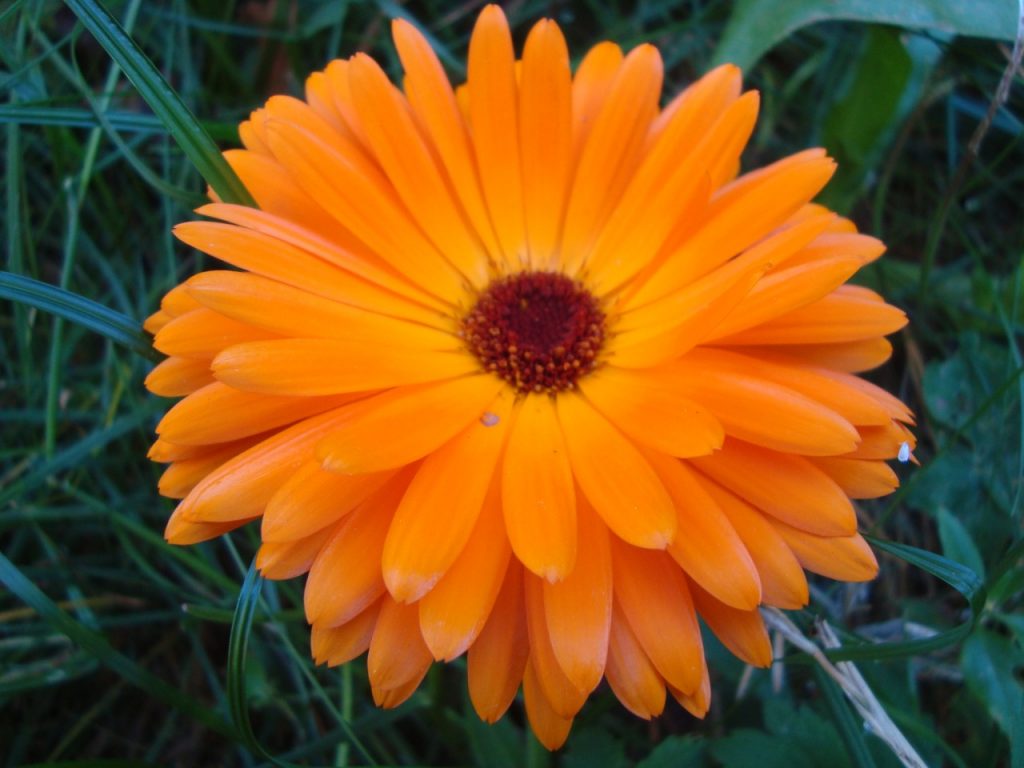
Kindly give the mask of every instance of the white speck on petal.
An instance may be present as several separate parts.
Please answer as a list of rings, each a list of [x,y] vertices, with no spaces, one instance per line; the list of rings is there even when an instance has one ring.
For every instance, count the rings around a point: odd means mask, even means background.
[[[486,412],[481,416],[480,421],[484,426],[489,427],[499,424],[500,418],[497,414],[490,412]]]
[[[904,441],[900,447],[897,456],[898,462],[905,463],[909,461],[911,456],[911,450],[908,442]]]

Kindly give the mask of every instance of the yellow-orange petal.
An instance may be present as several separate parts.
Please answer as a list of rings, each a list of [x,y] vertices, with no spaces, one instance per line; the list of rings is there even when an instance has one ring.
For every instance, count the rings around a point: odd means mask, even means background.
[[[711,699],[710,677],[706,665],[702,669],[702,675],[699,685],[691,692],[685,692],[671,685],[667,686],[670,693],[688,713],[699,719],[703,719],[709,710]]]
[[[722,510],[743,542],[757,568],[762,588],[762,600],[765,604],[786,609],[800,609],[809,602],[809,588],[801,565],[783,539],[763,514],[713,481],[696,472],[694,477]]]
[[[496,602],[507,572],[511,551],[505,532],[497,483],[492,483],[471,536],[461,553],[435,587],[419,601],[421,632],[435,659],[449,661],[464,653],[479,636]]]
[[[577,547],[576,502],[572,473],[567,454],[563,435],[552,399],[546,395],[530,394],[521,401],[512,416],[513,420],[502,465],[501,490],[505,523],[511,546],[517,557],[529,570],[548,580],[557,580],[565,577],[574,565]]]
[[[669,683],[680,690],[692,692],[699,686],[704,665],[702,642],[695,612],[684,574],[665,552],[641,550],[613,537],[611,541],[614,582],[614,599],[643,649],[660,675]]]
[[[342,475],[324,470],[318,462],[310,458],[299,467],[286,482],[281,485],[268,502],[261,524],[261,537],[263,541],[283,544],[301,539],[317,533],[327,535],[324,529],[345,516],[394,477],[394,470],[357,475]]]
[[[637,448],[579,395],[567,393],[557,398],[557,412],[575,478],[590,503],[613,532],[624,540],[639,547],[664,549],[676,533],[676,515],[672,500],[657,475]]]
[[[253,445],[256,439],[250,438],[221,445],[212,446],[212,449],[194,457],[175,461],[163,473],[158,483],[158,490],[161,495],[169,498],[182,499],[207,475],[227,461]]]
[[[690,590],[698,613],[722,643],[736,656],[747,663],[759,667],[767,667],[771,665],[773,656],[771,642],[758,609],[741,610],[721,602],[705,591],[697,584],[691,581]]]
[[[810,571],[833,579],[850,582],[862,582],[874,579],[878,572],[878,563],[871,549],[860,534],[846,537],[819,537],[773,519],[772,524],[794,553],[803,567]]]
[[[683,397],[669,379],[655,370],[630,370],[607,366],[598,372],[579,381],[578,386],[588,400],[618,428],[635,441],[676,457],[705,455],[722,446],[724,431],[719,421],[706,409],[690,399]]]
[[[740,344],[730,344],[729,349],[743,354],[771,359],[783,356],[791,361],[795,360],[807,365],[827,368],[846,373],[860,373],[879,367],[891,357],[893,349],[890,342],[883,338],[871,338],[857,341],[819,344],[797,344],[772,347],[748,346]]]
[[[611,623],[606,675],[610,687],[620,702],[635,715],[648,720],[663,713],[666,697],[665,682],[641,646],[620,608],[615,604]]]
[[[728,520],[715,502],[704,490],[685,463],[650,451],[646,456],[659,475],[673,499],[679,518],[677,534],[667,551],[692,579],[703,586],[723,602],[743,610],[752,610],[761,602],[761,585],[757,570],[742,541]]]
[[[408,483],[409,473],[403,472],[370,497],[348,516],[317,556],[310,570],[304,594],[304,608],[309,623],[336,626],[348,622],[386,592],[379,565],[387,530],[395,509]]]
[[[504,386],[500,379],[487,375],[477,375],[435,383],[397,388],[348,406],[338,426],[316,446],[316,456],[327,470],[348,474],[357,474],[399,467],[421,458],[445,443],[470,423],[485,416],[488,407]]]
[[[190,394],[214,381],[208,360],[177,357],[169,357],[158,364],[146,377],[144,382],[147,389],[154,394],[165,397],[178,397]]]
[[[876,460],[896,458],[903,443],[907,444],[912,451],[916,446],[916,439],[912,432],[905,426],[894,420],[883,426],[866,426],[859,429],[861,441],[855,450],[846,455],[845,458],[868,459]]]
[[[425,458],[397,508],[386,539],[381,564],[385,583],[393,598],[400,602],[413,602],[423,597],[453,564],[470,538],[495,476],[495,469],[507,435],[512,399],[509,393],[503,393],[489,405],[490,419],[473,423],[440,448]]]
[[[612,572],[608,529],[583,500],[579,507],[579,544],[575,567],[565,578],[555,584],[545,581],[542,585],[545,619],[552,650],[560,668],[577,690],[592,691],[600,682],[605,670],[612,605]]]
[[[554,654],[546,618],[543,595],[544,580],[527,572],[524,576],[524,593],[530,652],[530,662],[536,669],[541,688],[554,711],[564,718],[572,718],[583,705],[590,691],[578,688],[575,684],[565,673]]]
[[[524,700],[528,720],[533,732],[544,747],[550,751],[555,750],[562,746],[567,738],[572,725],[573,718],[562,717],[555,709],[545,693],[538,673],[531,662],[527,662],[523,678]]]
[[[494,723],[505,713],[515,696],[521,682],[529,653],[529,645],[526,622],[523,589],[523,568],[512,559],[496,602],[482,632],[469,649],[468,658],[468,684],[471,702],[479,717],[487,723]]]
[[[835,482],[803,457],[769,450],[728,438],[723,450],[709,457],[699,457],[689,460],[702,472],[773,517],[820,536],[849,536],[856,532],[856,516],[850,501]]]
[[[311,630],[311,650],[315,663],[334,667],[352,660],[368,650],[377,622],[383,600],[382,598],[376,601],[349,621],[339,626],[331,627],[320,624],[313,624]]]

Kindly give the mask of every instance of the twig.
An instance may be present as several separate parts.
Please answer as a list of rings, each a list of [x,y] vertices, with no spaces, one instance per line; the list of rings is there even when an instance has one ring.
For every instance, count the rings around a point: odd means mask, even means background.
[[[796,647],[810,656],[839,687],[863,719],[867,727],[890,748],[906,768],[927,768],[926,764],[906,738],[896,726],[852,662],[831,662],[817,645],[804,636],[796,626],[779,610],[772,608],[762,608],[762,614],[767,625]],[[840,647],[840,642],[825,620],[819,620],[816,625],[823,644],[829,648]]]

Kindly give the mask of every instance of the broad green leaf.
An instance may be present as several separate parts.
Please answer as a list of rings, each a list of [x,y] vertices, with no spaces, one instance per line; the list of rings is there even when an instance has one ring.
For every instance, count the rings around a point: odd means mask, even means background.
[[[705,751],[705,742],[698,737],[679,736],[673,735],[660,742],[646,758],[636,764],[636,768],[697,768],[703,764],[702,757]]]
[[[1009,0],[737,0],[714,56],[715,63],[733,62],[745,70],[749,69],[769,50],[798,29],[818,22],[839,20],[891,25],[915,30],[1002,40],[1014,40],[1017,3]]]
[[[964,646],[961,662],[963,673],[968,686],[985,704],[991,716],[1010,740],[1012,768],[1024,768],[1024,687],[1014,672],[1024,664],[1024,653],[1011,639],[983,629],[968,639]]]
[[[625,754],[624,745],[605,729],[590,727],[573,734],[573,738],[569,744],[562,765],[566,768],[628,768],[630,763]]]
[[[138,91],[216,194],[225,202],[254,205],[251,196],[221,154],[207,132],[150,60],[99,0],[64,0],[68,6],[111,57],[115,60]]]
[[[0,297],[42,310],[80,325],[102,335],[147,359],[154,360],[160,359],[160,355],[153,349],[150,341],[137,322],[92,300],[67,290],[23,276],[0,271]]]
[[[939,534],[944,554],[951,559],[963,564],[984,579],[985,569],[981,556],[969,532],[960,520],[945,507],[939,507],[938,514]]]

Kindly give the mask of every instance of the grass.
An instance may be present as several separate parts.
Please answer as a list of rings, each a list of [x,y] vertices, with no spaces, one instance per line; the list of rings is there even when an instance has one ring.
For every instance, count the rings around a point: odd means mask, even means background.
[[[676,707],[651,724],[631,719],[603,688],[585,708],[564,751],[550,756],[526,733],[520,708],[494,727],[480,725],[467,702],[464,665],[435,666],[418,694],[395,712],[372,707],[363,663],[331,671],[311,666],[299,582],[260,583],[248,569],[256,543],[253,530],[188,549],[169,547],[159,535],[172,505],[155,494],[158,469],[143,458],[165,403],[146,394],[140,382],[151,365],[138,325],[168,288],[205,264],[168,234],[206,194],[196,163],[204,147],[181,150],[174,131],[201,129],[223,148],[237,144],[233,126],[272,92],[300,93],[303,78],[335,56],[367,49],[395,75],[398,61],[387,37],[388,18],[401,13],[421,23],[457,79],[478,3],[311,2],[111,1],[110,8],[198,121],[168,131],[68,6],[49,0],[14,0],[0,10],[0,128],[4,168],[0,294],[0,627],[0,758],[8,765],[321,765],[644,766],[891,766],[899,764],[819,668],[791,649],[785,665],[751,675],[717,645],[708,644],[716,700],[706,721],[696,722]],[[813,606],[791,618],[806,632],[821,617],[840,630],[845,645],[864,637],[885,645],[851,650],[873,694],[928,765],[1024,767],[1024,547],[1022,543],[1024,267],[1022,99],[1019,74],[972,159],[971,138],[993,100],[1008,60],[1010,43],[831,21],[790,34],[747,74],[764,99],[759,128],[745,159],[749,168],[822,142],[843,164],[828,199],[889,244],[889,253],[864,279],[910,313],[911,326],[896,339],[897,355],[875,378],[910,403],[920,418],[920,468],[903,468],[898,494],[865,508],[865,528],[897,545],[876,582],[866,587],[815,582]],[[628,46],[649,39],[665,51],[667,91],[673,92],[709,66],[734,6],[730,2],[522,2],[508,6],[518,42],[534,19],[549,13],[562,23],[575,53],[606,37]],[[949,631],[940,644],[899,645]]]

